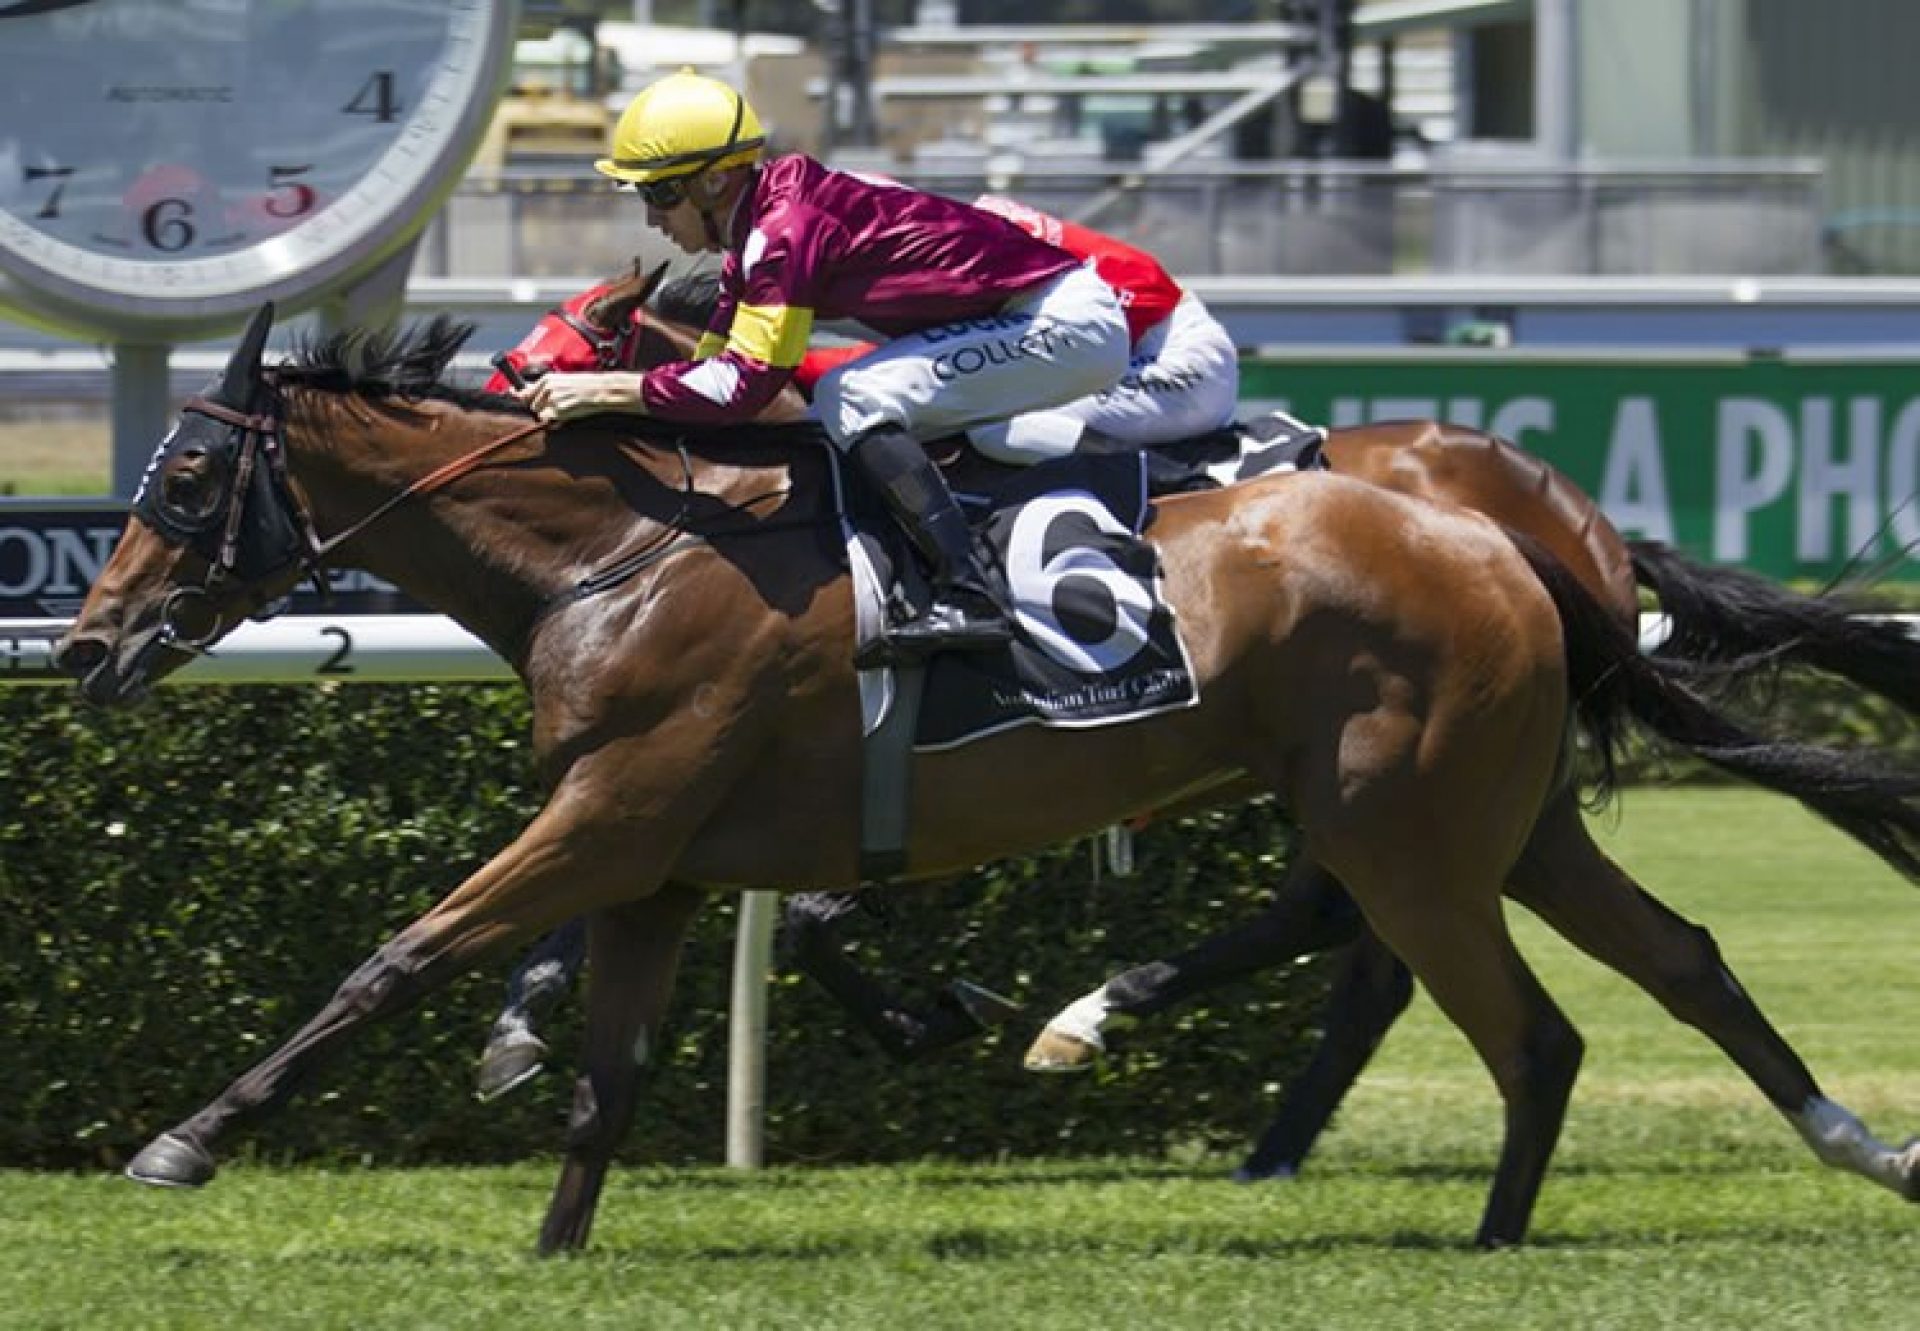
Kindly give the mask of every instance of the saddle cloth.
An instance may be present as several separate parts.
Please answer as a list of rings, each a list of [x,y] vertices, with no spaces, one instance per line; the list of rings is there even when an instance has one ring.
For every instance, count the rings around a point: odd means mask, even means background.
[[[1325,467],[1320,451],[1326,432],[1277,413],[1173,445],[1106,454],[1081,454],[1028,468],[990,470],[987,479],[955,492],[989,558],[1003,574],[1016,611],[1017,642],[1002,650],[937,654],[928,663],[914,742],[917,751],[938,751],[1024,723],[1083,728],[1128,721],[1195,704],[1199,694],[1172,609],[1163,598],[1158,553],[1139,536],[1150,520],[1152,496],[1216,487],[1268,473]],[[890,614],[902,618],[925,607],[932,592],[892,522],[869,505],[850,502],[835,454],[835,480],[854,585],[859,643],[879,635]],[[891,669],[859,671],[864,733],[873,734],[895,699]]]
[[[1148,517],[1147,463],[1141,454],[1065,458],[995,475],[991,488],[955,492],[988,562],[998,567],[1016,611],[1016,641],[1001,649],[937,654],[928,661],[914,745],[920,752],[949,748],[1017,725],[1088,726],[1114,723],[1194,704],[1199,696],[1162,587],[1158,554],[1139,535]],[[860,642],[880,633],[888,618],[915,614],[931,600],[931,590],[889,519],[866,504],[841,504],[853,580]],[[892,670],[860,671],[864,729],[871,734],[893,702]]]
[[[1308,425],[1285,413],[1276,411],[1248,422],[1234,424],[1205,435],[1167,445],[1156,446],[1146,452],[1150,493],[1156,495],[1225,486],[1271,472],[1324,470],[1329,466],[1322,450],[1328,434],[1324,428]]]

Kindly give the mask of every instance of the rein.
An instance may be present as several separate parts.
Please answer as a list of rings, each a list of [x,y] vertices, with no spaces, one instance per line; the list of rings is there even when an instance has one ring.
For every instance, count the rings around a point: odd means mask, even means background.
[[[410,500],[434,492],[479,469],[503,449],[548,430],[550,424],[536,419],[457,457],[422,476],[331,537],[321,537],[309,503],[287,466],[277,392],[274,412],[246,413],[200,395],[188,400],[181,409],[227,425],[242,437],[218,552],[202,585],[176,587],[164,613],[169,645],[200,653],[223,627],[221,584],[237,574],[240,538],[244,528],[247,488],[252,482],[258,454],[264,453],[303,548],[294,560],[298,578],[310,576],[324,596],[330,592],[325,566],[338,550]],[[692,459],[683,441],[672,445],[682,472],[677,513],[637,547],[578,580],[541,609],[540,620],[565,605],[611,590],[671,555],[709,543],[716,533],[691,530],[691,508],[698,491]],[[180,629],[178,610],[188,602],[205,602],[213,611],[207,631],[196,634]],[[772,489],[728,506],[733,513],[746,511],[785,492]],[[788,522],[741,529],[731,535],[762,534],[810,523]],[[246,613],[259,616],[265,600],[256,599]]]
[[[456,458],[422,477],[331,538],[313,543],[311,558],[315,564],[327,558],[342,545],[359,535],[404,502],[443,487],[475,470],[495,453],[514,443],[548,429],[547,423],[536,419],[528,424]],[[299,518],[308,531],[317,534],[310,516],[302,503]]]

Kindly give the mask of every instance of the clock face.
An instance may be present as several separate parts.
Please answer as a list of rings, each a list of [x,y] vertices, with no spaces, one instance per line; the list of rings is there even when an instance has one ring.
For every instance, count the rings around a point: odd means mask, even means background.
[[[505,0],[0,0],[0,269],[55,305],[138,319],[230,314],[268,298],[291,298],[370,267],[422,227],[482,134],[509,57],[517,6]]]

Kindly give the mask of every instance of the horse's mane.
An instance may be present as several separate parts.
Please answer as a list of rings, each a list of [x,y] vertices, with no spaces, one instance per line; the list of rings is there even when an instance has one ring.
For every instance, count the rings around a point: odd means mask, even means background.
[[[443,378],[456,355],[475,331],[475,325],[443,314],[390,329],[353,328],[317,338],[298,337],[274,373],[277,381],[370,397],[394,396],[445,401],[461,409],[530,416],[520,399],[450,383]],[[737,447],[791,446],[798,434],[819,430],[811,423],[702,426],[636,415],[622,418],[621,428],[651,442],[719,442]],[[699,299],[699,280],[694,278],[691,299]]]
[[[650,298],[649,305],[661,317],[699,329],[706,327],[718,302],[719,294],[719,277],[716,271],[687,273],[666,283]]]
[[[475,330],[475,324],[443,315],[393,328],[353,328],[318,337],[299,337],[275,372],[280,381],[372,397],[391,396],[445,400],[464,409],[530,414],[516,398],[449,383],[442,377]]]

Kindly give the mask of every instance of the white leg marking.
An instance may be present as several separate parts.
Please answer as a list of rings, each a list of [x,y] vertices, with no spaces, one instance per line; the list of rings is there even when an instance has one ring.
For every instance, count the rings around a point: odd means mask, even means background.
[[[638,1030],[635,1037],[632,1053],[636,1066],[646,1066],[650,1053],[650,1039],[647,1027],[641,1025]]]
[[[1809,1099],[1798,1113],[1788,1115],[1789,1120],[1821,1161],[1831,1166],[1849,1169],[1904,1195],[1909,1166],[1904,1154],[1875,1139],[1863,1123],[1845,1108],[1823,1097],[1816,1096]]]
[[[1058,1013],[1047,1024],[1046,1031],[1077,1040],[1099,1051],[1106,1050],[1102,1030],[1112,1014],[1104,986],[1076,1000]]]

